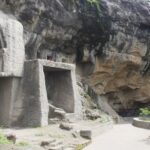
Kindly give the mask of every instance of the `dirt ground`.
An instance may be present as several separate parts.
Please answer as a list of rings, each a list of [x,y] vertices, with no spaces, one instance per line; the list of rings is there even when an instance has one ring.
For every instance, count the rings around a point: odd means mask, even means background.
[[[93,138],[106,131],[107,130],[112,128],[112,121],[100,122],[102,121],[98,119],[94,121],[89,120],[72,123],[73,127],[73,129],[69,131],[65,130],[59,128],[59,124],[53,124],[46,127],[32,128],[27,128],[23,129],[19,128],[14,128],[8,129],[0,128],[0,132],[4,133],[5,134],[11,134],[15,135],[17,139],[16,141],[16,145],[20,145],[18,144],[23,143],[22,145],[26,147],[30,147],[30,150],[35,150],[34,149],[38,150],[37,147],[35,148],[31,147],[33,146],[38,146],[38,149],[42,141],[47,140],[54,140],[54,139],[63,143],[64,146],[67,147],[74,146],[80,144],[88,143],[90,141],[87,139],[83,138],[79,135],[79,131],[83,129],[88,129],[92,131],[92,136]],[[9,146],[10,147],[5,148],[1,146],[0,145],[0,150],[23,150],[21,149],[26,150],[25,148],[23,149],[23,147],[19,149],[17,148],[19,147],[13,147],[13,148]]]

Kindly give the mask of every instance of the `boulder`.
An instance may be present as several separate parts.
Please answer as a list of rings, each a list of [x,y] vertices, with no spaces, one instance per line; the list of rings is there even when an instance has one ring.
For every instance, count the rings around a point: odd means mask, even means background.
[[[88,119],[95,120],[101,117],[99,111],[100,110],[94,109],[89,109],[85,110],[85,112],[86,116]]]
[[[85,129],[80,131],[80,136],[84,138],[89,139],[91,140],[92,138],[92,131],[89,129]]]
[[[69,123],[61,123],[59,127],[62,129],[67,130],[72,130],[73,129],[73,125],[72,125]]]
[[[46,139],[42,141],[40,145],[41,146],[43,147],[48,146],[52,143],[56,141],[57,140],[55,140]]]
[[[13,142],[15,145],[16,141],[16,135],[14,134],[7,134],[6,136],[8,140]]]

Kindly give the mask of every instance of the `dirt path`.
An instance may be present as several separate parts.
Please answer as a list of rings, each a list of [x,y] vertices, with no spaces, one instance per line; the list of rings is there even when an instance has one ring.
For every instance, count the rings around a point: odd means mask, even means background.
[[[122,124],[120,125],[115,125],[113,129],[97,137],[93,142],[93,143],[83,150],[150,150],[150,130],[143,129],[137,128],[129,124]]]

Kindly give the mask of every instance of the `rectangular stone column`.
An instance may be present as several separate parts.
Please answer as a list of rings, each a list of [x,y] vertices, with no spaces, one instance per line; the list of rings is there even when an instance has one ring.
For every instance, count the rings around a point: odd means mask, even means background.
[[[38,61],[28,61],[26,62],[25,63],[25,70],[23,80],[23,111],[21,117],[21,122],[20,122],[22,126],[29,126],[33,127],[44,126],[48,125],[48,102],[46,93],[45,80],[43,80],[44,76],[43,66],[38,63]]]

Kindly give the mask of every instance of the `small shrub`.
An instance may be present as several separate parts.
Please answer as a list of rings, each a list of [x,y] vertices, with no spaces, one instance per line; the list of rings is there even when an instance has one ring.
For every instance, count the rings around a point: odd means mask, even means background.
[[[111,118],[107,115],[101,115],[100,122],[102,123],[106,123],[111,121]]]
[[[150,108],[146,107],[144,108],[140,108],[140,116],[143,117],[149,117],[150,119]]]
[[[78,144],[75,149],[76,150],[82,150],[87,146],[83,144],[82,144]]]
[[[1,133],[0,134],[0,144],[4,144],[5,145],[9,144],[13,144],[11,140],[10,142],[5,135]]]

